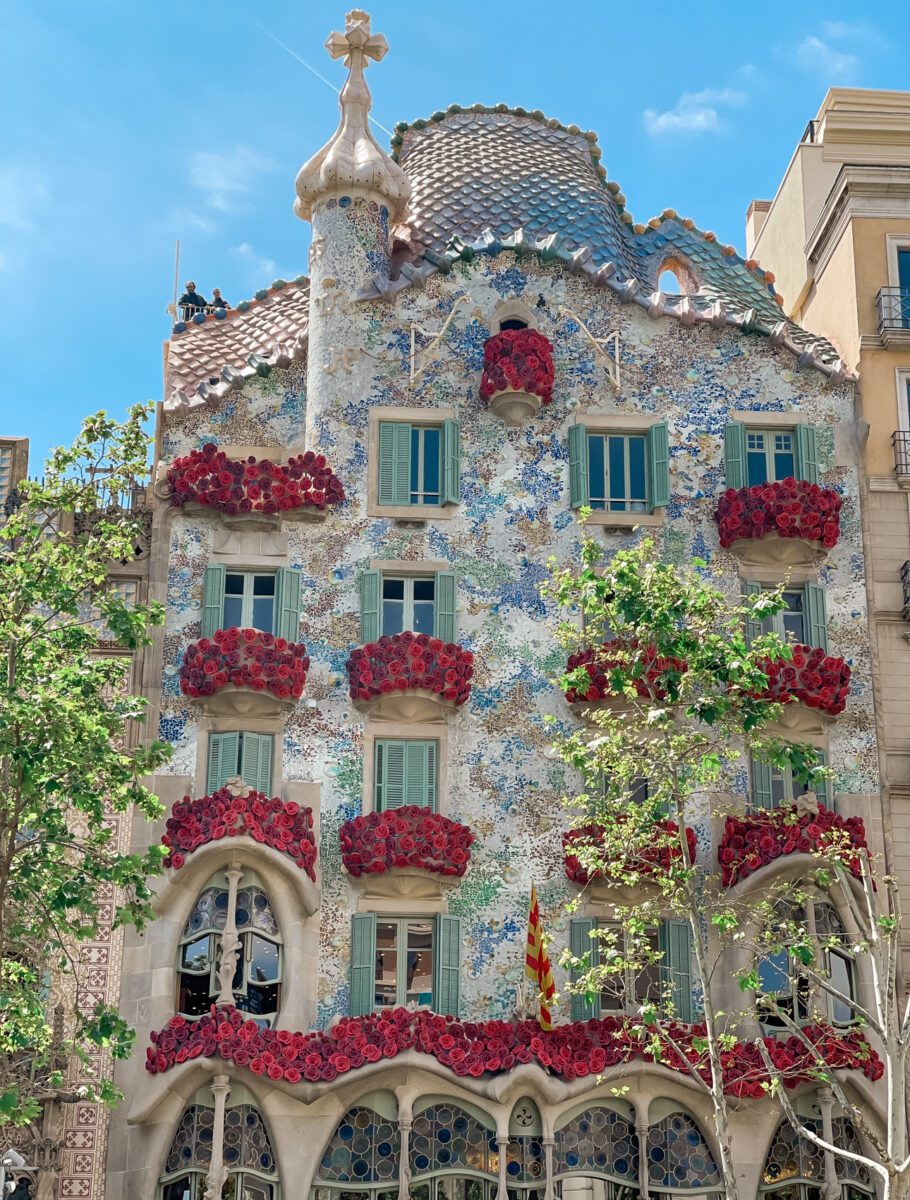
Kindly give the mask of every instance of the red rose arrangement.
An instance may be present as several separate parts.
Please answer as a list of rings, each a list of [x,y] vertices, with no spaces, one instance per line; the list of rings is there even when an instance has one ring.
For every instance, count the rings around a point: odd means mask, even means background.
[[[841,853],[845,842],[858,852],[867,848],[864,824],[860,817],[844,818],[820,805],[817,813],[797,813],[795,807],[756,812],[743,816],[728,816],[718,848],[718,857],[724,886],[731,886],[779,857],[796,853],[810,853],[831,850]],[[859,853],[847,857],[844,849],[844,864],[856,878],[862,877]]]
[[[393,692],[414,689],[428,690],[456,705],[462,705],[470,696],[470,681],[473,671],[473,655],[454,643],[444,643],[439,639],[407,631],[399,634],[385,636],[352,651],[346,665],[352,701],[369,701]]]
[[[287,854],[314,882],[317,851],[313,833],[313,815],[311,809],[254,791],[246,795],[234,795],[225,786],[210,795],[193,801],[188,796],[173,806],[162,841],[169,852],[163,864],[176,870],[183,866],[187,856],[204,844],[227,837],[245,836]]]
[[[608,672],[617,667],[629,670],[628,659],[621,659],[611,652],[619,643],[609,642],[597,647],[588,647],[570,656],[567,663],[567,673],[584,667],[590,682],[585,690],[572,686],[565,692],[568,703],[580,701],[595,702],[607,698],[611,693]],[[661,676],[671,673],[677,674],[685,670],[686,664],[680,659],[658,655],[655,647],[647,646],[640,649],[638,657],[641,664],[641,674],[635,681],[636,691],[641,698],[666,698],[667,693],[660,683]],[[639,649],[633,640],[625,649]]]
[[[385,812],[375,812],[346,821],[339,830],[343,864],[352,876],[382,873],[394,868],[416,867],[445,876],[462,877],[466,871],[474,838],[469,828],[428,808],[414,805],[404,805]]]
[[[794,645],[791,660],[766,660],[762,665],[768,677],[768,689],[757,698],[768,699],[784,704],[797,700],[810,707],[834,716],[844,711],[849,691],[851,669],[843,658],[828,655],[820,648],[803,645]]]
[[[203,638],[187,647],[180,670],[180,683],[183,694],[192,697],[205,697],[228,685],[249,687],[256,691],[267,690],[280,699],[299,698],[302,694],[310,664],[304,643],[290,643],[285,639],[258,630],[233,627],[215,632],[212,638]]]
[[[423,1011],[411,1012],[402,1008],[340,1021],[329,1030],[305,1033],[259,1028],[233,1007],[212,1008],[211,1014],[192,1022],[175,1015],[161,1032],[152,1032],[145,1068],[154,1075],[197,1057],[220,1058],[276,1082],[329,1082],[352,1071],[411,1050],[429,1055],[460,1077],[506,1072],[521,1063],[535,1063],[566,1081],[591,1076],[635,1060],[654,1061],[649,1051],[653,1027],[636,1026],[626,1018],[611,1017],[561,1025],[545,1033],[536,1020],[468,1022]],[[856,1069],[874,1081],[883,1076],[883,1063],[859,1031],[842,1032],[823,1026],[806,1026],[802,1035],[820,1050],[828,1069]],[[725,1090],[731,1095],[761,1098],[768,1078],[757,1047],[748,1041],[721,1053]],[[793,1087],[816,1077],[816,1056],[795,1036],[786,1039],[764,1038],[769,1053],[786,1086]],[[686,1075],[692,1063],[707,1080],[708,1059],[694,1044],[705,1036],[704,1026],[672,1023],[667,1030],[677,1048],[668,1044],[660,1063]]]
[[[826,549],[835,546],[840,535],[839,516],[843,500],[834,488],[788,478],[781,481],[737,489],[727,489],[720,498],[714,516],[720,532],[720,545],[725,548],[741,538],[760,538],[773,531],[783,538],[800,538],[821,543]]]
[[[661,820],[654,823],[654,845],[643,848],[623,863],[624,868],[647,874],[657,871],[666,872],[675,863],[682,859],[682,851],[678,841],[678,824],[670,820]],[[565,872],[568,879],[579,886],[585,886],[594,878],[608,878],[607,872],[599,870],[592,875],[580,861],[575,852],[579,844],[586,846],[596,846],[603,835],[603,827],[595,822],[564,833],[562,838]],[[685,832],[688,864],[694,863],[697,850],[697,841],[694,829],[687,827]]]
[[[179,506],[192,502],[232,515],[251,512],[273,514],[304,508],[324,509],[345,499],[344,489],[322,455],[310,451],[290,458],[285,464],[276,464],[266,459],[258,460],[253,456],[241,461],[230,459],[212,443],[206,443],[202,448],[174,461],[167,471],[167,481],[171,489],[171,506]]]
[[[484,347],[484,364],[480,389],[481,397],[487,401],[501,392],[521,392],[537,395],[543,404],[551,403],[554,378],[554,371],[551,345],[545,336],[530,328],[504,330],[488,339]]]

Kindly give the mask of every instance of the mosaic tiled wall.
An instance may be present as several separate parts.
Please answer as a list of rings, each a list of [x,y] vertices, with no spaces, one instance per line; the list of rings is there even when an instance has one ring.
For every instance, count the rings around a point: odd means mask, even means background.
[[[799,373],[793,357],[757,337],[651,317],[554,265],[508,253],[463,264],[386,304],[352,302],[356,276],[332,275],[336,295],[321,310],[316,290],[307,381],[299,370],[271,373],[211,411],[169,417],[163,446],[165,459],[207,442],[304,446],[324,452],[347,490],[348,502],[321,525],[289,525],[290,564],[303,572],[302,634],[313,663],[305,695],[286,725],[283,776],[322,784],[321,845],[322,902],[318,1018],[321,1024],[347,1008],[347,947],[354,892],[341,870],[337,827],[361,807],[363,720],[349,702],[343,664],[359,636],[357,574],[372,559],[440,559],[451,563],[458,576],[458,639],[476,654],[471,701],[450,722],[448,789],[442,810],[472,827],[477,839],[467,876],[450,894],[450,910],[463,916],[465,943],[462,1001],[465,1017],[504,1016],[510,1012],[521,971],[529,886],[536,880],[546,927],[553,934],[565,932],[561,794],[573,783],[548,753],[547,713],[569,729],[573,719],[552,681],[564,662],[551,637],[555,617],[538,595],[549,555],[571,560],[580,535],[568,503],[566,428],[589,412],[659,413],[670,425],[672,499],[657,538],[666,559],[682,564],[694,557],[717,561],[733,593],[739,587],[737,560],[720,550],[711,511],[724,482],[723,429],[733,410],[797,410],[819,428],[821,479],[845,493],[841,541],[819,572],[827,594],[830,645],[853,663],[853,689],[847,711],[832,727],[829,742],[837,792],[874,794],[877,784],[856,469],[835,463],[835,425],[853,420],[851,387],[830,387],[816,371]],[[454,406],[462,426],[462,502],[454,518],[414,529],[367,517],[367,420],[371,405]],[[522,428],[507,429],[485,409],[477,394],[484,346],[497,303],[521,298],[555,347],[554,403]],[[161,733],[177,747],[171,771],[194,771],[197,711],[180,696],[177,673],[181,650],[199,631],[202,573],[211,549],[212,523],[179,515],[173,520]],[[432,362],[413,385],[409,381],[411,325],[437,331],[460,296],[464,297]],[[598,337],[619,330],[623,349],[623,389],[615,394],[580,320]],[[608,547],[628,546],[638,534],[599,532]],[[745,767],[732,763],[734,788],[745,791]]]

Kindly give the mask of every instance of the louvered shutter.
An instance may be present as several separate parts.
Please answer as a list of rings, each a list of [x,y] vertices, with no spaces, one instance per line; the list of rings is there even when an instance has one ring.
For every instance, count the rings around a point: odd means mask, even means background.
[[[203,637],[211,638],[218,629],[222,628],[225,590],[225,566],[221,564],[215,564],[205,567],[203,590],[203,605],[201,626]]]
[[[455,642],[456,626],[455,612],[456,600],[456,575],[452,572],[445,571],[435,573],[435,636],[444,642],[451,643]]]
[[[653,509],[668,506],[670,496],[669,467],[669,443],[668,426],[664,421],[651,427],[647,432],[646,445],[648,462],[650,507]]]
[[[273,740],[272,736],[245,732],[242,737],[240,774],[244,781],[251,787],[267,796],[271,796]]]
[[[805,584],[804,595],[805,628],[807,644],[828,651],[826,604],[824,590],[819,584]]]
[[[436,805],[437,745],[436,741],[421,741],[411,740],[403,743],[405,751],[404,760],[404,785],[405,803],[415,805],[432,807],[435,811]]]
[[[460,458],[460,425],[456,420],[446,419],[442,426],[442,445],[443,477],[442,500],[443,504],[459,504],[461,496]]]
[[[774,804],[772,788],[772,769],[770,764],[755,757],[751,758],[751,805],[753,809],[770,810],[774,808]]]
[[[574,510],[590,504],[587,435],[587,428],[582,424],[576,424],[569,427],[568,432],[569,462],[570,505]]]
[[[669,996],[672,1003],[675,1019],[684,1023],[692,1023],[692,989],[691,966],[692,940],[691,926],[687,921],[665,920],[660,923],[659,930],[660,948],[663,954],[662,977],[664,988],[669,990]]]
[[[815,787],[816,794],[820,803],[827,809],[833,809],[831,779],[825,778],[818,783]],[[819,750],[817,753],[821,766],[828,766],[827,754]]]
[[[380,505],[396,506],[410,504],[410,464],[411,426],[405,423],[395,422],[379,422],[379,481],[378,492]]]
[[[570,950],[574,958],[583,958],[586,954],[591,967],[597,966],[599,957],[599,942],[590,936],[595,927],[594,919],[586,917],[572,917],[569,924]],[[580,993],[571,993],[571,1020],[576,1021],[588,1020],[600,1016],[598,996],[589,997]],[[571,979],[574,984],[585,971],[574,966],[571,971]]]
[[[237,774],[240,742],[240,734],[236,732],[214,733],[209,735],[207,778],[207,793],[211,794],[219,788],[230,778]]]
[[[746,486],[746,469],[745,426],[740,422],[730,422],[725,425],[724,438],[725,468],[726,476],[726,487],[737,489]]]
[[[288,568],[280,568],[276,573],[275,598],[275,615],[274,630],[276,635],[294,643],[298,641],[299,635],[301,600],[301,572]]]
[[[436,936],[433,1008],[436,1013],[458,1017],[460,1005],[460,970],[461,922],[459,917],[441,914],[436,916]]]
[[[405,757],[407,743],[399,739],[377,739],[375,746],[375,769],[374,802],[378,812],[400,807],[405,802]]]
[[[797,450],[796,459],[798,478],[810,483],[818,483],[818,468],[816,442],[816,430],[814,426],[808,425],[797,425],[796,430],[796,446]]]
[[[761,621],[746,616],[744,626],[744,632],[747,643],[750,643],[761,635]],[[742,595],[746,601],[760,594],[762,589],[760,584],[756,582],[747,580],[742,582]]]
[[[361,624],[361,639],[363,644],[376,641],[381,633],[380,610],[381,573],[377,570],[364,570],[360,577]]]
[[[373,1011],[375,998],[376,952],[376,915],[372,913],[357,913],[352,916],[350,969],[350,1015],[354,1017],[367,1015]]]

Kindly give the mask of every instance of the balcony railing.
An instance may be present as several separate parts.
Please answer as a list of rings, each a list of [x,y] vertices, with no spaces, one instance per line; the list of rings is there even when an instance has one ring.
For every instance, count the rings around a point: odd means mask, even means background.
[[[900,430],[893,433],[892,438],[892,444],[894,455],[895,473],[899,476],[910,476],[910,431]]]
[[[879,316],[879,332],[880,336],[889,332],[906,330],[910,338],[910,288],[904,287],[882,287],[878,293],[876,302]]]
[[[904,620],[910,621],[910,561],[906,561],[902,566],[900,574],[903,597],[903,604],[902,615]]]

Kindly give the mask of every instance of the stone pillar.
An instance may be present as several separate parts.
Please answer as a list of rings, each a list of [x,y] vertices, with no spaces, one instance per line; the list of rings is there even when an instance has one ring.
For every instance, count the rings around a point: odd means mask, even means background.
[[[833,1093],[829,1087],[821,1087],[818,1091],[818,1101],[822,1119],[822,1135],[826,1142],[833,1145]],[[826,1200],[839,1200],[841,1193],[840,1183],[837,1178],[835,1155],[830,1151],[825,1150],[824,1155],[824,1181],[823,1194]]]
[[[228,883],[228,901],[225,925],[221,933],[219,942],[220,954],[218,970],[220,989],[216,1003],[220,1006],[229,1006],[234,1004],[233,981],[241,945],[236,924],[236,912],[238,887],[242,872],[240,863],[232,862],[226,872]]]
[[[205,1185],[204,1200],[220,1200],[223,1185],[227,1174],[224,1163],[224,1129],[226,1102],[230,1092],[229,1076],[217,1073],[213,1078],[211,1088],[214,1098],[213,1136],[210,1166]]]
[[[505,1136],[497,1134],[498,1164],[499,1168],[498,1173],[498,1187],[496,1200],[508,1200],[506,1169],[507,1162],[506,1157],[506,1153],[509,1140],[507,1133]]]
[[[649,1194],[648,1153],[648,1139],[649,1125],[647,1121],[636,1120],[635,1129],[638,1141],[639,1159],[639,1188],[641,1200],[648,1200]]]
[[[544,1200],[554,1200],[555,1196],[554,1179],[553,1181],[554,1169],[554,1154],[555,1138],[552,1136],[546,1136],[542,1139],[543,1143],[545,1162],[545,1183]]]

